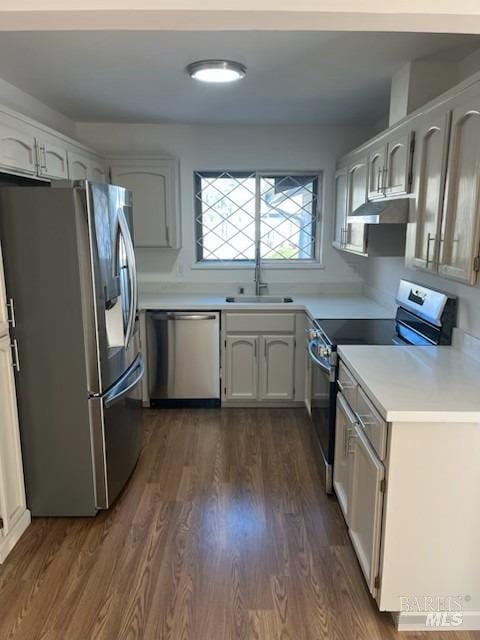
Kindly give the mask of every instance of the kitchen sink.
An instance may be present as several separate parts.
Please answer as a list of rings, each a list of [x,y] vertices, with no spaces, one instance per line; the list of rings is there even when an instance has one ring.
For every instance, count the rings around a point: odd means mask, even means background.
[[[288,297],[264,296],[248,296],[243,295],[235,297],[226,297],[226,303],[248,303],[246,304],[254,303],[277,303],[275,304],[284,303],[292,303],[294,298]]]

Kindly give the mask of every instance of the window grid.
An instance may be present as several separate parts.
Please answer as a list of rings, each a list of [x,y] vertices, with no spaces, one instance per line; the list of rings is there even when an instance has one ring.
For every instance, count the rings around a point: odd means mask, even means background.
[[[257,243],[260,248],[262,260],[273,262],[287,261],[298,262],[313,262],[318,259],[317,248],[320,173],[298,172],[249,172],[212,171],[194,173],[195,218],[195,232],[197,261],[214,263],[233,262],[254,262]]]

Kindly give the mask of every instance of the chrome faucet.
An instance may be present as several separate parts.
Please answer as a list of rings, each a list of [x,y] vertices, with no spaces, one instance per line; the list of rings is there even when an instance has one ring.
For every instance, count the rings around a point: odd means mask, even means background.
[[[254,272],[255,292],[255,296],[262,296],[262,290],[267,288],[269,286],[261,281],[261,264],[260,247],[261,246],[257,245],[255,253],[255,268]]]

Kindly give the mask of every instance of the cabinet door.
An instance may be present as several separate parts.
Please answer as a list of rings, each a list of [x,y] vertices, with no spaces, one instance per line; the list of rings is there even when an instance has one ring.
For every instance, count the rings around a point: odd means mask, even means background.
[[[450,140],[442,234],[442,245],[438,271],[443,275],[465,283],[473,284],[476,282],[479,242],[480,154],[480,99],[469,101],[468,105],[460,106],[453,110]]]
[[[101,162],[93,161],[88,162],[88,168],[87,172],[89,180],[96,182],[104,183],[107,182],[107,174],[105,166]]]
[[[173,163],[166,161],[142,166],[135,163],[129,166],[112,166],[112,182],[125,187],[133,192],[134,232],[135,247],[167,247],[178,248],[177,227],[178,206],[176,192],[178,186],[176,182],[176,172]]]
[[[68,169],[67,152],[65,148],[47,141],[40,141],[38,145],[39,163],[39,174],[46,177],[57,179],[67,179],[69,176]]]
[[[3,264],[1,246],[0,247],[0,338],[7,334],[9,330],[8,315],[6,294]]]
[[[258,361],[257,357],[259,336],[227,336],[226,341],[226,396],[227,400],[243,401],[253,401],[258,399]]]
[[[381,522],[383,505],[383,495],[381,483],[384,477],[384,467],[375,454],[358,424],[354,424],[353,428],[354,446],[353,462],[351,466],[349,517],[348,522],[350,536],[370,591],[373,596],[376,592],[375,581],[378,572],[380,549]]]
[[[75,152],[69,151],[68,154],[69,176],[70,180],[84,180],[88,179],[89,165],[89,161],[87,157],[83,155],[79,154]]]
[[[367,158],[362,158],[352,166],[349,169],[348,175],[347,216],[351,215],[356,209],[366,202],[367,198],[367,183],[368,179]],[[364,223],[348,223],[346,227],[346,232],[344,242],[344,248],[350,251],[360,253],[364,253],[366,249],[366,231]]]
[[[7,535],[17,520],[26,509],[18,420],[14,378],[10,342],[9,336],[7,336],[0,340],[0,481],[0,516],[3,520],[3,527],[0,531],[0,536]]]
[[[386,143],[382,143],[374,147],[373,147],[369,154],[368,163],[368,199],[373,200],[386,197],[383,190],[384,175],[386,167],[387,157],[387,148]]]
[[[415,180],[416,184],[416,210],[415,243],[414,255],[412,263],[414,267],[431,271],[436,271],[438,267],[438,257],[440,245],[440,239],[448,140],[450,120],[450,112],[445,113],[443,110],[429,115],[428,119],[416,134],[418,156]]]
[[[292,336],[262,336],[260,340],[261,351],[262,355],[260,369],[260,400],[292,400],[294,396],[294,375],[295,353],[295,338]]]
[[[411,187],[411,171],[413,132],[404,132],[389,139],[387,149],[387,159],[384,183],[383,187],[387,196],[394,195],[404,195],[410,193]]]
[[[340,392],[337,396],[336,415],[335,438],[335,448],[333,478],[333,485],[341,509],[348,524],[349,520],[350,498],[351,485],[350,480],[350,470],[352,454],[350,444],[355,418],[344,398]]]
[[[36,145],[35,137],[29,133],[25,133],[9,126],[0,125],[0,166],[5,169],[15,172],[27,174],[36,174],[37,170]]]
[[[335,175],[334,186],[335,209],[334,246],[342,249],[345,242],[346,224],[347,200],[347,179],[348,171],[346,167],[337,171]]]

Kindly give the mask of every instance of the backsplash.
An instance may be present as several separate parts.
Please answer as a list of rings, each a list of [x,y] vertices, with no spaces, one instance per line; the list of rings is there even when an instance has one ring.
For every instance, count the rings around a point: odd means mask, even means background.
[[[242,284],[234,284],[230,282],[178,282],[166,281],[162,282],[157,279],[151,279],[140,273],[139,278],[139,289],[141,293],[150,294],[172,293],[219,294],[231,295],[238,294],[240,286],[244,288],[244,293],[250,295],[254,294],[254,283]],[[268,283],[267,295],[328,295],[362,295],[362,290],[358,283],[352,282],[297,283],[287,282]]]

